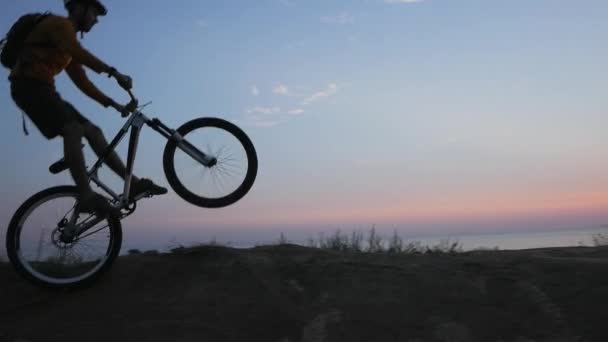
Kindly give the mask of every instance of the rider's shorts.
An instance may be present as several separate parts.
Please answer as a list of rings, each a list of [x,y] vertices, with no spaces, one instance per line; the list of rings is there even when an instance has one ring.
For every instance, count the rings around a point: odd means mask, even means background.
[[[69,122],[76,121],[84,125],[90,122],[83,116],[69,103],[61,98],[54,86],[45,82],[39,80],[27,78],[16,78],[11,80],[11,94],[13,99],[19,108],[27,115],[40,131],[48,140],[62,134],[63,128]]]

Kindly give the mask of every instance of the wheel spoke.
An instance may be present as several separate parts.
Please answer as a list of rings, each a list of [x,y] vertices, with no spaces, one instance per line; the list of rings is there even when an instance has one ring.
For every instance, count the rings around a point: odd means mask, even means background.
[[[213,185],[214,183],[216,189],[218,186],[218,181],[216,173],[214,169],[210,170],[210,171],[212,175],[213,181]]]
[[[218,158],[218,162],[224,163],[225,164],[230,162],[234,162],[238,160],[232,156],[234,155],[227,155],[229,156],[219,159]]]
[[[79,241],[85,238],[93,235],[99,232],[100,231],[104,230],[104,229],[109,227],[109,225],[107,225],[100,228],[95,230],[95,231],[85,234],[87,235],[80,236],[74,241]]]
[[[220,187],[220,190],[224,190],[225,189],[225,185],[221,176],[221,174],[218,174],[220,173],[216,171],[215,173],[218,180],[218,183]]]

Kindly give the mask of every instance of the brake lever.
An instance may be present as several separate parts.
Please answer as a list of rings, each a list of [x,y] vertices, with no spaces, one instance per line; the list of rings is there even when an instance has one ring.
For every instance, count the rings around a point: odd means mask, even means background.
[[[138,110],[140,110],[152,103],[152,101],[148,101],[148,102],[138,107]]]
[[[138,106],[138,101],[135,97],[130,89],[126,90],[129,95],[131,99],[131,101],[124,107],[127,109],[131,112],[133,112],[137,110],[140,110],[152,103],[152,101],[150,101],[140,106]]]

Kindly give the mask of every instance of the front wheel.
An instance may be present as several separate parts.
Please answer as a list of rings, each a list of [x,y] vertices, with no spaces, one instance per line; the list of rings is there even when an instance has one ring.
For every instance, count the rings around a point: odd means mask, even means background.
[[[170,139],[166,144],[163,157],[163,168],[169,184],[179,196],[190,203],[201,207],[212,208],[224,207],[235,203],[248,193],[255,181],[258,165],[257,155],[253,144],[246,134],[237,126],[225,120],[217,118],[199,118],[190,121],[179,127],[177,131],[184,141],[215,160],[213,165],[205,166],[183,151],[184,143],[180,143],[174,139]]]

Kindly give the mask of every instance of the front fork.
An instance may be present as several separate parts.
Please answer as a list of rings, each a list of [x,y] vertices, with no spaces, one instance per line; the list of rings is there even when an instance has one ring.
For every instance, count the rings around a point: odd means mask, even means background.
[[[214,167],[217,163],[217,158],[211,156],[204,153],[184,139],[179,133],[175,132],[172,137],[177,142],[177,147],[179,148],[195,160],[199,162],[203,165],[207,167]]]
[[[217,158],[216,158],[201,151],[196,147],[183,138],[177,131],[170,128],[157,119],[154,119],[148,122],[148,124],[151,128],[155,130],[168,139],[176,142],[178,148],[179,148],[192,158],[207,167],[214,167],[217,163]]]

